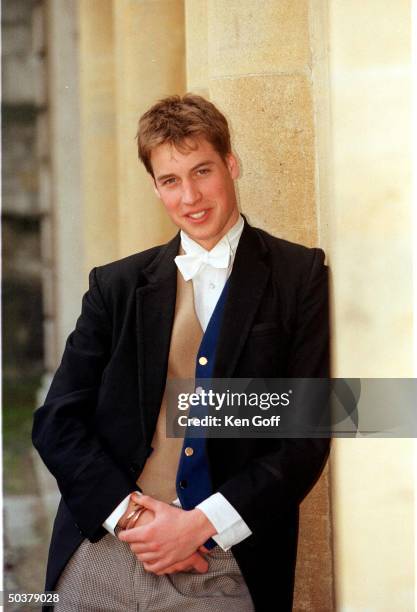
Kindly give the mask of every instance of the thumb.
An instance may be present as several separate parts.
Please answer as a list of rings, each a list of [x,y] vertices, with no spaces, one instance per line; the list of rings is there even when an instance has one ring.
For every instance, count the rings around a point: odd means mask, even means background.
[[[140,506],[155,512],[160,502],[150,496],[146,495],[141,495],[140,498],[137,498],[137,502]]]
[[[199,573],[206,573],[208,569],[208,562],[200,555],[197,554],[193,556],[193,563],[192,563],[194,570],[198,572]]]

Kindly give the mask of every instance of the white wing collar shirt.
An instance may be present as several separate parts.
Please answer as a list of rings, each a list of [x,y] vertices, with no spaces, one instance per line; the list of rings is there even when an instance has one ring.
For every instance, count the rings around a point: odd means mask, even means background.
[[[239,215],[238,221],[220,241],[215,245],[211,251],[207,251],[181,230],[181,247],[185,254],[176,257],[175,262],[183,277],[187,281],[192,280],[195,310],[204,333],[215,307],[228,278],[231,273],[237,248],[244,226],[243,218]],[[235,509],[221,493],[215,493],[196,506],[208,517],[218,533],[212,537],[223,550],[227,550],[249,536],[252,532]],[[114,527],[127,508],[129,496],[112,512],[103,525],[108,531],[114,534]],[[173,503],[180,506],[180,502],[177,498]]]
[[[211,251],[207,251],[181,230],[181,246],[186,255],[180,255],[175,258],[175,262],[186,281],[192,279],[193,285],[195,310],[204,333],[221,293],[232,270],[235,256],[240,237],[244,226],[243,219],[240,215],[238,221],[220,241],[215,245]]]

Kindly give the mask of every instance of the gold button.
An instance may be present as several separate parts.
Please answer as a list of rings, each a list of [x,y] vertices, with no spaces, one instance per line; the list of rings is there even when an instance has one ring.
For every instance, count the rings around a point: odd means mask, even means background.
[[[186,447],[184,451],[186,456],[192,456],[194,452],[193,448],[189,447]]]
[[[208,363],[208,359],[205,357],[203,356],[199,358],[199,364],[204,366],[205,365]]]

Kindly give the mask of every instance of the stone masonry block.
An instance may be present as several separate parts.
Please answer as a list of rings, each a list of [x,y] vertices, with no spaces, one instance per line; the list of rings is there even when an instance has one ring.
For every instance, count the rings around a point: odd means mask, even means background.
[[[2,4],[2,13],[1,18],[3,23],[12,23],[28,21],[30,15],[34,5],[36,4],[37,0],[3,0],[1,4]]]
[[[35,69],[33,56],[29,56],[11,55],[3,62],[2,89],[2,102],[10,105],[15,104],[33,104],[35,101]]]
[[[253,73],[289,72],[303,70],[309,67],[310,59],[308,4],[305,0],[241,0],[208,0],[209,64],[210,77],[217,77],[227,75],[241,75]]]
[[[380,0],[368,0],[364,3],[360,0],[349,0],[349,2],[329,3],[329,10],[332,27],[332,60],[337,62],[338,69],[376,69],[392,67],[403,64],[408,65],[411,61],[411,2],[407,0],[400,2],[385,2],[381,4]]]
[[[18,55],[22,56],[30,54],[32,49],[32,35],[30,25],[25,23],[21,23],[15,24],[4,25],[2,29],[2,54],[6,57],[13,55]]]
[[[207,86],[208,78],[208,43],[207,0],[186,0],[185,5],[185,13],[186,55],[187,89],[196,92],[197,89],[203,89]]]

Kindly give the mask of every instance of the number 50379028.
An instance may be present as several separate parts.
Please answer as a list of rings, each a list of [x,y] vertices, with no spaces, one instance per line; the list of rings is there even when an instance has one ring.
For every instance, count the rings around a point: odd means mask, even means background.
[[[59,603],[59,594],[55,592],[29,593],[13,592],[7,592],[7,603],[27,603],[38,604]]]

